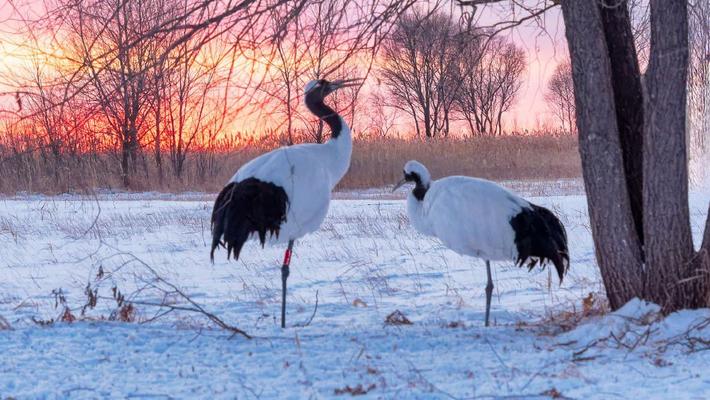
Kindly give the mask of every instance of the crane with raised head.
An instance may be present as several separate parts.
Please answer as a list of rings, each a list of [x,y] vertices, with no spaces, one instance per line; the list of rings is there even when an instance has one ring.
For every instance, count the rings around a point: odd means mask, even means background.
[[[272,243],[288,243],[281,270],[282,290],[281,327],[285,328],[287,280],[289,275],[290,262],[295,240],[319,229],[328,211],[332,190],[347,172],[350,164],[352,149],[352,141],[350,129],[344,119],[324,102],[326,97],[337,90],[346,87],[360,85],[362,81],[355,79],[330,81],[321,79],[308,82],[305,87],[304,101],[309,111],[326,123],[331,131],[331,138],[323,144],[309,143],[277,148],[246,163],[239,169],[217,196],[211,217],[212,231],[211,259],[214,260],[215,250],[221,245],[226,248],[228,259],[232,255],[236,261],[239,257],[244,243],[251,238],[258,238],[263,248],[267,240]]]

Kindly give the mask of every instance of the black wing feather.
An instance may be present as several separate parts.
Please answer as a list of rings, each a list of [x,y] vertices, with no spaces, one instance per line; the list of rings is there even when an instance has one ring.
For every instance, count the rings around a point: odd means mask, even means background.
[[[549,210],[543,207],[531,204],[531,208],[525,208],[509,221],[515,232],[515,242],[518,252],[517,265],[521,266],[526,263],[530,270],[536,265],[538,260],[543,267],[548,261],[553,263],[555,267],[561,283],[569,267],[569,257],[566,230],[558,218]]]
[[[219,194],[215,202],[211,218],[212,232],[213,237],[210,256],[213,261],[215,249],[220,245],[227,248],[227,257],[233,254],[236,261],[239,257],[242,247],[252,233],[257,233],[262,247],[264,246],[267,232],[278,237],[281,224],[285,222],[289,202],[288,197],[283,188],[272,183],[264,182],[255,178],[250,178],[237,182],[232,182],[225,186]]]

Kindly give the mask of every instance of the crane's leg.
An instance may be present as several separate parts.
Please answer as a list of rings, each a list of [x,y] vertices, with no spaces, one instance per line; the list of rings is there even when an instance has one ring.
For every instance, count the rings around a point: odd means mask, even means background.
[[[486,260],[487,275],[486,296],[486,303],[485,322],[485,326],[488,327],[489,325],[489,320],[491,301],[493,289],[494,288],[492,278],[490,266],[490,261]]]
[[[289,240],[288,247],[284,255],[284,259],[281,271],[282,279],[282,298],[281,321],[281,327],[285,329],[285,318],[286,304],[287,282],[288,277],[290,272],[289,268],[293,246],[294,244],[294,240]]]

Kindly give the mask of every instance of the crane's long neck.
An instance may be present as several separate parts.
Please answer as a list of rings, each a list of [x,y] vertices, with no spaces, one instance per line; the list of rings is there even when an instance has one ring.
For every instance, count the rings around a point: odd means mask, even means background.
[[[418,231],[427,235],[433,235],[433,232],[431,228],[431,224],[425,211],[424,204],[424,194],[426,194],[426,189],[423,189],[423,192],[419,191],[416,187],[407,197],[407,209],[411,224]]]
[[[430,178],[425,178],[424,182],[420,173],[411,172],[405,175],[405,179],[410,182],[414,182],[415,186],[411,193],[414,199],[419,202],[423,201],[426,194],[429,188],[430,184]],[[428,176],[428,173],[425,175]]]
[[[343,127],[347,128],[347,124],[343,120],[338,113],[328,106],[321,100],[310,100],[307,98],[306,104],[311,112],[325,122],[331,130],[331,139],[337,139],[342,133]]]
[[[415,182],[415,186],[412,192],[413,197],[419,202],[423,201],[426,194],[428,190],[428,187],[423,185],[419,179],[418,178]]]
[[[329,168],[332,173],[333,179],[333,187],[343,177],[349,168],[352,150],[352,141],[350,128],[342,117],[335,111],[324,103],[321,99],[313,100],[306,97],[306,104],[310,111],[317,116],[327,124],[331,130],[331,138],[326,144],[329,149]]]

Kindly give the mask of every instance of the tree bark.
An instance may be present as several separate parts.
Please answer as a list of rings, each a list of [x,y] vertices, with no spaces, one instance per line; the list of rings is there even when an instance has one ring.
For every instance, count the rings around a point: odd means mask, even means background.
[[[693,261],[693,244],[689,219],[687,158],[686,151],[686,95],[688,56],[687,2],[679,0],[652,0],[650,4],[651,14],[651,43],[648,70],[646,74],[646,85],[647,91],[645,113],[644,170],[643,174],[644,234],[646,241],[646,278],[645,287],[648,298],[670,310],[689,307],[696,308],[704,305],[705,294],[700,286],[703,279],[694,279],[697,275]]]
[[[156,165],[159,182],[160,187],[162,188],[164,178],[162,165],[161,142],[161,125],[162,121],[161,108],[161,99],[159,98],[160,94],[158,90],[157,96],[158,96],[155,100],[157,104],[155,110],[155,128],[154,151],[154,157]]]
[[[127,189],[130,187],[129,172],[129,145],[124,135],[121,140],[121,171],[122,181],[123,187]]]
[[[640,70],[635,48],[630,18],[626,0],[612,6],[599,4],[611,67],[611,73],[615,104],[617,124],[620,140],[627,186],[631,209],[634,220],[635,230],[639,240],[643,258],[643,200],[642,196],[643,142],[644,117],[643,110],[644,104]]]
[[[635,229],[624,171],[624,162],[621,150],[619,131],[616,119],[609,117],[616,115],[609,51],[605,42],[601,16],[596,2],[587,0],[564,0],[562,6],[572,64],[576,106],[576,114],[584,179],[596,255],[611,307],[615,310],[642,291],[643,276],[641,249]]]

